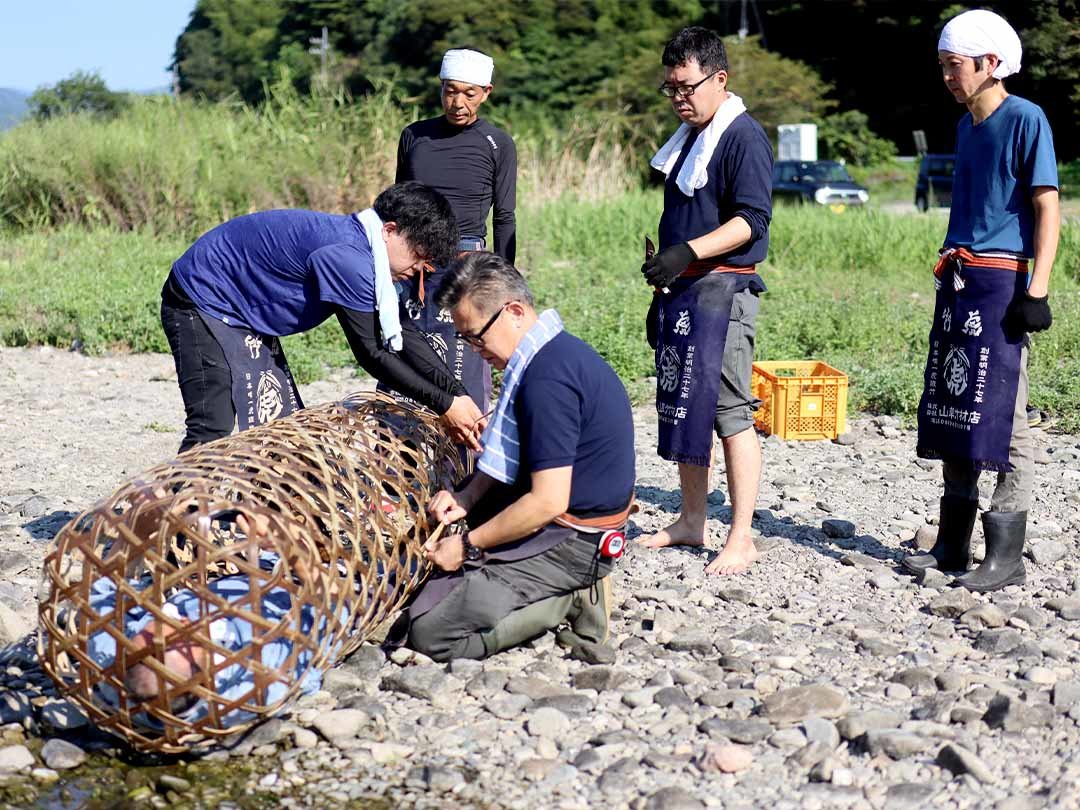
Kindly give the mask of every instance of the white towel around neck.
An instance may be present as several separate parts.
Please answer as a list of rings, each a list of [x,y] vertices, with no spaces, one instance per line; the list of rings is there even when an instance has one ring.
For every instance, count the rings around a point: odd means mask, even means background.
[[[369,208],[353,215],[364,229],[372,251],[374,266],[374,288],[381,335],[385,345],[393,351],[398,352],[403,348],[402,328],[400,324],[398,292],[392,279],[385,242],[382,235],[383,222],[374,209]]]
[[[740,96],[729,93],[727,98],[720,106],[712,119],[701,134],[696,138],[676,179],[677,186],[688,197],[706,185],[708,180],[708,165],[720,138],[729,126],[746,108]],[[693,129],[683,122],[674,134],[657,152],[649,162],[652,167],[669,176],[680,156],[683,146]]]

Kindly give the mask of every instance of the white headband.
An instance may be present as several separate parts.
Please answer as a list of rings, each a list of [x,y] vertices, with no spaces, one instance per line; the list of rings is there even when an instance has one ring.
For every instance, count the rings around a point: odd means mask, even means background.
[[[937,49],[965,56],[976,57],[993,54],[999,58],[999,64],[992,75],[999,80],[1019,72],[1021,66],[1022,46],[1017,33],[1004,18],[988,10],[979,9],[965,12],[951,19],[942,31]]]
[[[491,84],[494,65],[491,57],[478,51],[467,49],[453,49],[446,52],[442,61],[440,73],[440,80],[458,81],[485,87]]]

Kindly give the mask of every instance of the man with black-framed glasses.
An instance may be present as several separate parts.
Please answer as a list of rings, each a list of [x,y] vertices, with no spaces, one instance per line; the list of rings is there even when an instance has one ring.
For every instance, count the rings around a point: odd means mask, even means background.
[[[469,528],[464,534],[445,534],[425,546],[427,558],[444,573],[429,579],[408,610],[408,645],[438,660],[486,657],[569,621],[559,640],[567,647],[606,641],[610,608],[609,575],[620,552],[633,496],[635,473],[633,421],[629,399],[616,373],[589,345],[565,331],[555,310],[537,313],[530,290],[517,269],[495,254],[480,251],[459,258],[448,272],[436,303],[451,311],[458,335],[504,375],[499,400],[482,438],[484,450],[477,462],[477,473],[454,491],[440,491],[427,506],[433,517],[449,525],[465,518]]]
[[[658,90],[670,100],[682,126],[652,159],[651,165],[666,175],[663,213],[659,224],[659,253],[648,244],[641,272],[655,293],[647,318],[646,335],[655,352],[657,374],[658,454],[678,463],[683,508],[676,522],[642,541],[644,546],[705,545],[706,513],[714,429],[723,447],[732,517],[724,548],[706,567],[708,573],[733,574],[746,570],[758,556],[751,535],[751,522],[760,479],[761,453],[752,417],[759,404],[750,387],[758,296],[766,287],[754,268],[766,258],[771,210],[772,149],[764,130],[747,112],[741,99],[727,90],[728,64],[723,41],[714,31],[689,26],[668,42],[662,55],[665,77]]]

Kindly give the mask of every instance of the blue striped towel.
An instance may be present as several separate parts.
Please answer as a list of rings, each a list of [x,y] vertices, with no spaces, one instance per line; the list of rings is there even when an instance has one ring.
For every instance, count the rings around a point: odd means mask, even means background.
[[[522,338],[507,364],[499,397],[495,411],[482,436],[483,452],[477,463],[478,469],[496,480],[509,484],[515,482],[520,464],[520,448],[518,428],[513,408],[517,388],[529,364],[541,348],[563,331],[564,327],[560,316],[553,308],[541,313],[537,321]]]

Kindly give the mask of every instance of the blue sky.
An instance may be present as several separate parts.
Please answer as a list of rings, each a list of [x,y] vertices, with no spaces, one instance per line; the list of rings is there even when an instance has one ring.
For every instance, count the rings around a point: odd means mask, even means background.
[[[140,91],[168,86],[172,81],[166,66],[171,62],[176,39],[187,25],[197,0],[9,0],[0,3],[0,87],[31,91],[42,85],[53,84],[79,70],[99,72],[110,89]]]

